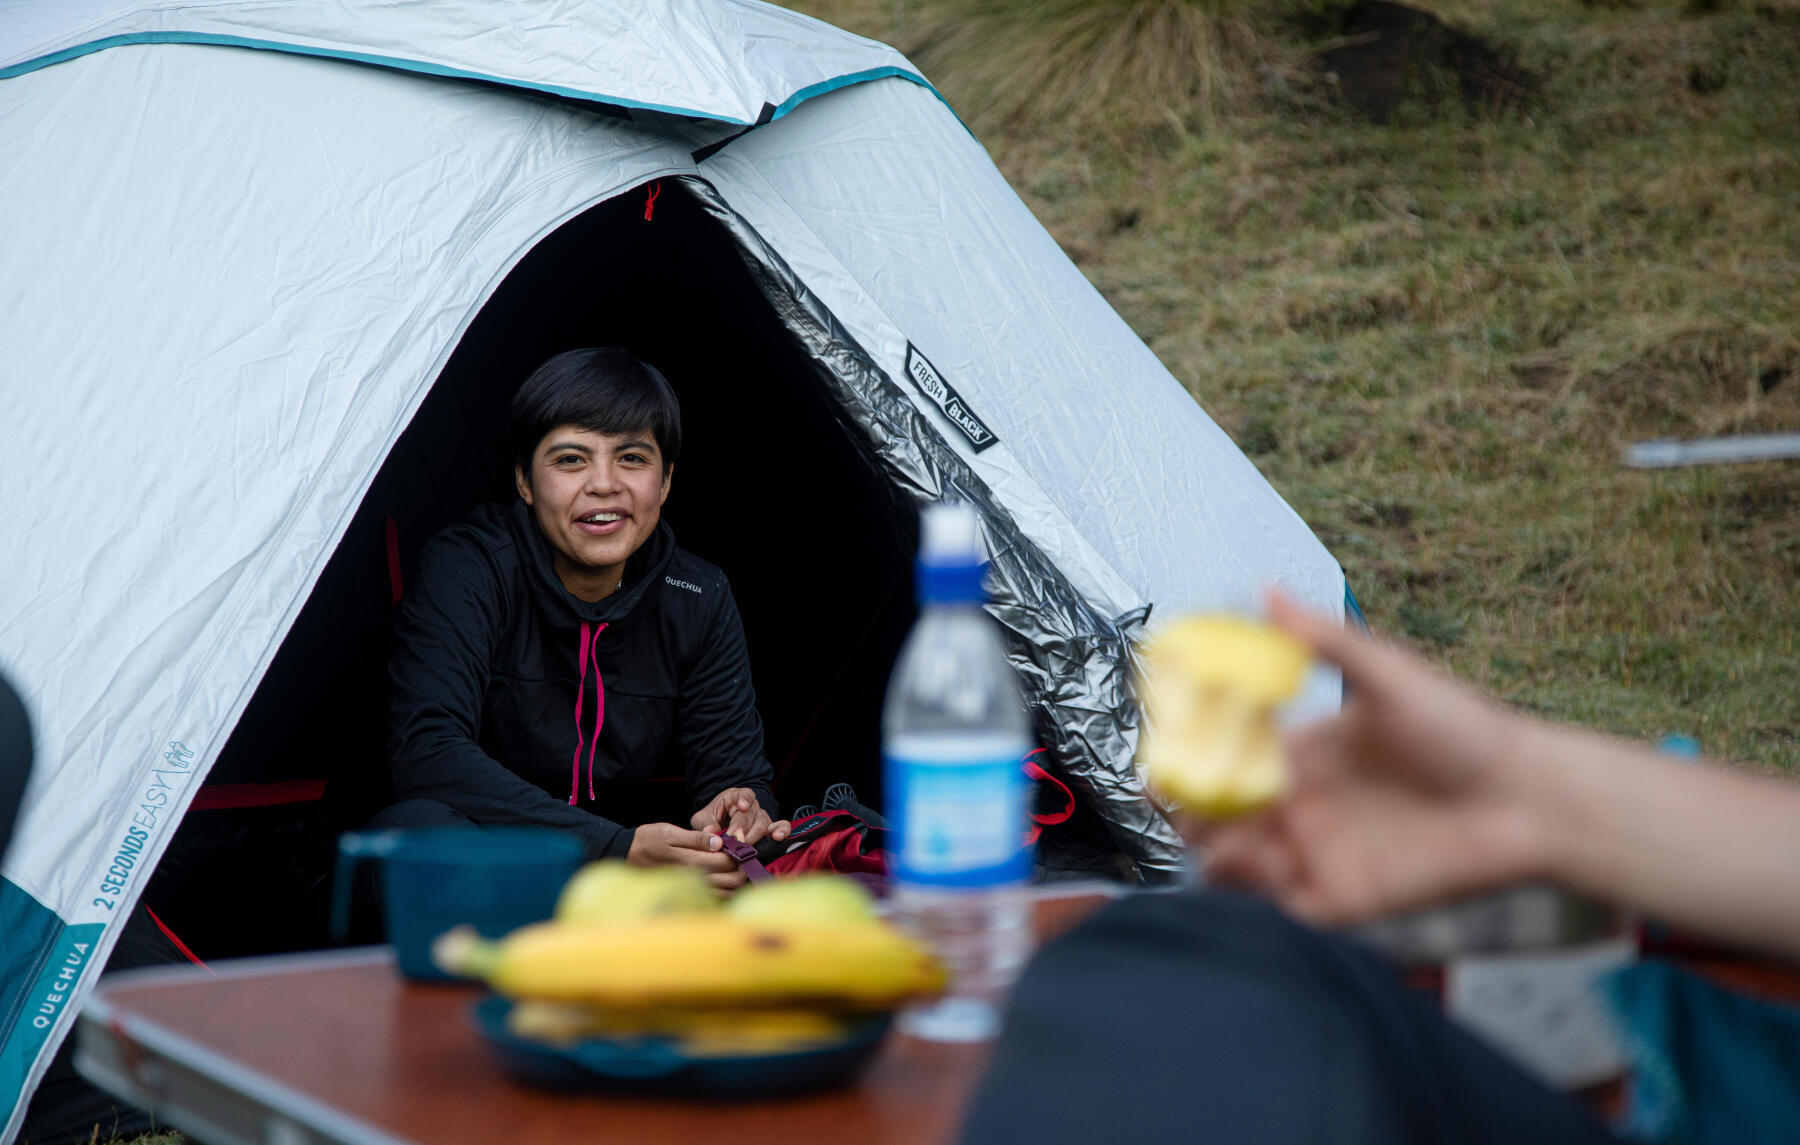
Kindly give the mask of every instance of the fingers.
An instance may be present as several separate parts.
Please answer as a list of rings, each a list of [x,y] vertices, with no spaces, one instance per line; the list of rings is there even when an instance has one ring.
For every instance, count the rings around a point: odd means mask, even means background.
[[[751,810],[734,815],[728,832],[746,843],[755,844],[770,833],[772,823],[767,813],[757,804]]]
[[[718,851],[722,845],[718,840],[717,831],[710,831],[703,829],[685,830],[670,824],[662,839],[669,847],[701,852]]]
[[[726,815],[724,808],[727,793],[714,797],[706,806],[695,812],[690,821],[693,829],[715,834],[723,829],[722,825]]]
[[[731,788],[721,792],[704,808],[694,814],[691,822],[695,829],[717,834],[728,832],[741,839],[745,839],[744,832],[747,826],[740,824],[739,817],[760,807],[753,792],[747,788]]]
[[[1266,594],[1270,622],[1314,651],[1320,659],[1338,667],[1349,690],[1373,696],[1384,694],[1389,697],[1403,695],[1424,681],[1436,679],[1439,675],[1415,654],[1403,648],[1373,639],[1355,628],[1310,611],[1279,587],[1271,587]]]
[[[706,875],[707,882],[717,891],[728,893],[735,891],[744,885],[747,879],[741,869],[734,865],[733,870],[726,872],[713,872]]]
[[[756,816],[744,811],[739,810],[733,812],[725,831],[742,842],[753,842],[757,840],[750,837],[757,825]]]
[[[1206,874],[1209,881],[1221,885],[1242,887],[1280,898],[1294,886],[1298,872],[1295,857],[1276,832],[1260,820],[1222,826],[1208,833]]]
[[[709,876],[729,874],[742,870],[736,861],[727,854],[687,851],[682,851],[671,857],[676,861],[695,868]]]
[[[1327,782],[1353,768],[1352,717],[1343,713],[1323,717],[1287,730],[1282,735],[1283,748],[1297,788],[1321,782]]]
[[[723,793],[720,799],[727,803],[729,814],[724,830],[741,841],[753,844],[761,840],[768,832],[771,822],[770,817],[758,800],[755,792],[747,788],[733,788]]]
[[[722,873],[737,869],[736,859],[722,852],[723,843],[720,835],[697,831],[685,831],[671,826],[663,838],[666,849],[660,857],[661,861],[676,862],[695,867],[703,871]]]
[[[1371,640],[1347,626],[1310,611],[1281,588],[1273,587],[1266,592],[1269,620],[1274,626],[1313,650],[1318,656],[1341,669],[1347,680],[1366,687],[1362,676],[1367,672],[1370,653],[1377,647]]]
[[[1208,884],[1244,889],[1270,898],[1293,917],[1315,926],[1334,927],[1365,919],[1371,912],[1356,909],[1344,899],[1344,888],[1314,878],[1305,867],[1306,857],[1278,830],[1252,823],[1230,825],[1211,835],[1205,871]]]
[[[770,829],[769,836],[778,841],[785,840],[791,831],[792,827],[791,821],[785,819],[775,822]]]
[[[1337,898],[1322,888],[1301,883],[1295,885],[1280,897],[1281,906],[1293,916],[1316,927],[1333,928],[1369,921],[1373,914],[1350,910]]]

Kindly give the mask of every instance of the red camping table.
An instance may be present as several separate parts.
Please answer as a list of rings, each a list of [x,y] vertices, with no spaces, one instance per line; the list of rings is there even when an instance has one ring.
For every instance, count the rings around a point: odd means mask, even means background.
[[[96,1084],[209,1145],[399,1145],[552,1145],[697,1141],[720,1135],[740,1145],[836,1140],[869,1145],[926,1145],[950,1140],[989,1052],[986,1045],[941,1045],[893,1035],[854,1083],[814,1095],[750,1102],[697,1102],[609,1095],[569,1096],[537,1092],[508,1080],[479,1041],[467,1017],[476,987],[408,984],[397,975],[387,947],[221,962],[210,972],[194,967],[127,972],[102,981],[84,1008],[78,1029],[77,1069]],[[1060,934],[1108,900],[1108,888],[1084,884],[1034,891],[1039,939]]]

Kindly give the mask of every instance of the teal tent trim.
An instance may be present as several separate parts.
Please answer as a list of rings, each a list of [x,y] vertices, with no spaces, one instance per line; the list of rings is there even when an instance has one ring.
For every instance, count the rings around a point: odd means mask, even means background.
[[[6,1124],[15,1112],[44,1047],[73,999],[77,987],[92,966],[104,925],[97,922],[68,926],[59,916],[9,879],[0,878],[0,1125]]]
[[[1357,627],[1366,635],[1370,634],[1371,630],[1362,608],[1350,586],[1347,575],[1345,579],[1345,609],[1347,620],[1353,620]]]
[[[695,109],[659,104],[599,92],[466,70],[419,60],[223,34],[175,31],[158,31],[123,34],[89,41],[0,69],[0,80],[9,79],[113,47],[148,44],[195,44],[238,47],[349,61],[421,74],[501,85],[571,99],[651,112],[752,126],[752,121]],[[833,77],[798,90],[781,103],[770,118],[780,118],[810,98],[859,83],[894,77],[921,85],[942,100],[942,95],[919,74],[894,65]]]
[[[807,100],[851,85],[887,78],[898,78],[921,85],[936,96],[954,116],[956,111],[935,87],[917,73],[893,65],[846,74],[812,84],[798,90],[775,109],[771,119],[779,119]]]

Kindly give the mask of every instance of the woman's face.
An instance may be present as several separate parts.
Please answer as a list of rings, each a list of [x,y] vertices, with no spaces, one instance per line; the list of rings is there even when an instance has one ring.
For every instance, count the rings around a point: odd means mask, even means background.
[[[564,424],[544,435],[534,452],[530,472],[515,470],[518,490],[553,549],[557,574],[571,593],[588,600],[597,600],[615,590],[628,557],[646,542],[654,530],[670,488],[671,473],[665,473],[660,447],[650,432],[603,434]]]

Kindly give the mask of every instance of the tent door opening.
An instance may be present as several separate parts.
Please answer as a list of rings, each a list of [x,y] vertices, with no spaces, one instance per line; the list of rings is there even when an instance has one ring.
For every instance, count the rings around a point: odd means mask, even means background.
[[[786,808],[817,800],[828,783],[846,781],[879,807],[879,710],[888,672],[915,613],[911,568],[917,525],[912,505],[888,482],[751,276],[734,240],[675,178],[603,201],[556,230],[519,262],[479,313],[386,461],[236,728],[146,892],[146,902],[205,959],[323,945],[330,854],[338,832],[359,826],[388,799],[385,758],[386,665],[391,617],[423,542],[481,502],[515,498],[503,431],[512,394],[533,368],[557,352],[582,346],[620,345],[662,369],[682,401],[685,443],[664,513],[682,546],[725,570],[743,615],[777,796]],[[684,823],[690,799],[667,760],[662,781],[645,802]]]

